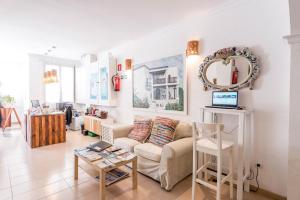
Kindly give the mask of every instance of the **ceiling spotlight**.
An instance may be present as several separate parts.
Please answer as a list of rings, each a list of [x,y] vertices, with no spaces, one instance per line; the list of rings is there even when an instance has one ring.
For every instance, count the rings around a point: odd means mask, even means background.
[[[51,52],[51,49],[49,49],[48,52]]]
[[[57,46],[52,46],[53,49],[57,48],[55,47]]]

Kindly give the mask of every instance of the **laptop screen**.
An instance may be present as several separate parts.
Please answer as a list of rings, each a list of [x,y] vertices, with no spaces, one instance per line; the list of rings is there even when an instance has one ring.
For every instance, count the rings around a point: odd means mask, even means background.
[[[220,106],[237,107],[238,105],[238,92],[236,91],[222,92],[218,91],[214,91],[212,94],[212,105],[215,106]]]

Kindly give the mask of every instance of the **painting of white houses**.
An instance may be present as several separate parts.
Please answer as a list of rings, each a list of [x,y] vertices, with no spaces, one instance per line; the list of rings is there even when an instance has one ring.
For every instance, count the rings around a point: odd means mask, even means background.
[[[135,65],[133,69],[133,107],[154,110],[161,110],[176,111],[185,112],[185,100],[184,96],[186,95],[184,89],[186,79],[185,74],[185,68],[184,59],[183,55],[176,55],[149,62]]]

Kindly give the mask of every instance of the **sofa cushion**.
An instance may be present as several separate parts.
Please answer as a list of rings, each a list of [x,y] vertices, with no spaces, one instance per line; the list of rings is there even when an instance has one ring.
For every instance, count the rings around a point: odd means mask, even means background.
[[[132,139],[125,137],[121,137],[123,138],[118,138],[114,140],[114,145],[120,148],[124,149],[129,152],[133,152],[134,150],[134,146],[140,144],[141,144],[141,143],[133,139]]]
[[[149,140],[149,142],[157,145],[162,146],[174,140],[175,131],[176,127],[179,122],[178,120],[169,119],[169,118],[160,117],[156,117],[153,123],[153,125],[151,133]]]
[[[151,131],[152,125],[152,121],[151,119],[149,120],[134,120],[134,127],[128,135],[128,138],[130,138],[138,141],[142,143],[146,142],[145,141],[149,136]]]
[[[192,128],[191,124],[184,122],[180,122],[177,126],[175,130],[175,139],[173,140],[177,140],[179,139],[188,137],[192,137]]]
[[[145,143],[143,144],[139,144],[134,147],[134,152],[137,156],[141,156],[142,157],[153,161],[160,162],[162,150],[162,147],[155,145],[151,143]]]

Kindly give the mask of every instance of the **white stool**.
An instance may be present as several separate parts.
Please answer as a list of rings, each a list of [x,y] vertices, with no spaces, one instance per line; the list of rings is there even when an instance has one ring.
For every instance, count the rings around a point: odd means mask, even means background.
[[[233,199],[233,142],[229,141],[222,140],[221,133],[224,129],[224,125],[222,124],[193,123],[193,171],[192,194],[192,199],[195,200],[195,186],[196,182],[216,191],[217,192],[216,199],[219,200],[221,199],[221,185],[227,181],[229,181],[230,185],[230,199]],[[222,156],[224,152],[229,152],[229,172],[227,176],[222,176]],[[217,173],[209,172],[207,168],[211,163],[207,158],[208,154],[213,155],[217,157]],[[197,152],[201,152],[204,153],[204,164],[198,170],[197,163]],[[208,172],[213,175],[216,175],[217,179],[217,186],[214,185],[208,182],[207,177]],[[197,178],[198,173],[204,172],[205,176],[204,180]],[[217,136],[214,138],[211,136]]]

